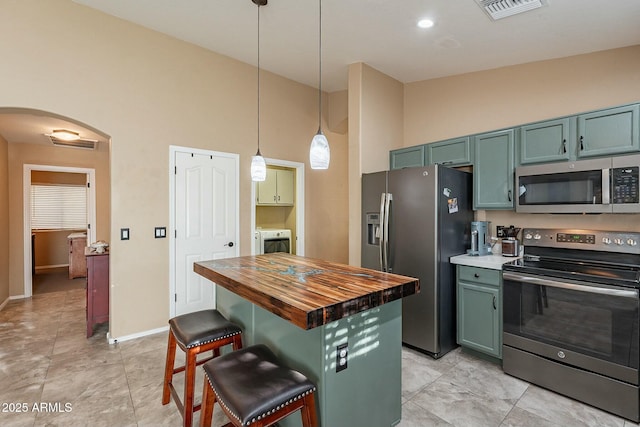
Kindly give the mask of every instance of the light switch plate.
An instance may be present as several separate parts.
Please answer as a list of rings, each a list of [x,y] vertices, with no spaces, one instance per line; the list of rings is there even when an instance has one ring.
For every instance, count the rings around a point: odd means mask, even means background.
[[[130,237],[129,228],[121,228],[120,231],[120,236],[121,240],[129,240]]]
[[[155,227],[154,232],[155,239],[156,238],[165,238],[166,236],[166,227]]]

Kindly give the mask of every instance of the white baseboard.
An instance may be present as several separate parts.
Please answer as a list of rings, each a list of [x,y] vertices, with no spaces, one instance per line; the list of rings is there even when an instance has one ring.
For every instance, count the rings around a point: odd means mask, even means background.
[[[167,326],[151,330],[141,332],[137,333],[116,338],[112,337],[110,333],[107,333],[108,344],[113,344],[139,338],[146,336],[151,335],[162,332],[168,331],[169,327],[167,324]]]
[[[19,295],[11,296],[10,295],[9,300],[11,300],[23,299],[27,298],[24,294],[23,295]]]
[[[35,269],[36,271],[49,269],[60,268],[64,268],[62,267],[68,268],[69,266],[69,264],[58,264],[54,265],[50,265],[36,266]]]

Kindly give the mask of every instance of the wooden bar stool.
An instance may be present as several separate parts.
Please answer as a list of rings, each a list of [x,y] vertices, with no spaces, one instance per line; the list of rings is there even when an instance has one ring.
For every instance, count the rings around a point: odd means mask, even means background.
[[[184,427],[191,427],[193,419],[193,412],[200,410],[201,404],[194,405],[194,397],[196,366],[200,365],[219,355],[221,346],[232,344],[234,350],[242,349],[241,328],[229,321],[215,309],[195,312],[177,316],[169,320],[170,327],[166,359],[162,404],[167,405],[172,397],[181,413]],[[184,399],[181,401],[173,385],[173,374],[185,371]],[[186,353],[186,362],[184,366],[174,367],[177,345]],[[213,351],[213,356],[197,361],[197,355],[208,351]]]
[[[224,427],[266,427],[272,425],[300,408],[303,427],[318,427],[314,395],[317,387],[302,374],[283,365],[266,345],[254,345],[219,357],[209,361],[203,366],[205,374],[200,421],[200,427],[211,427],[213,408],[216,401],[230,420]]]

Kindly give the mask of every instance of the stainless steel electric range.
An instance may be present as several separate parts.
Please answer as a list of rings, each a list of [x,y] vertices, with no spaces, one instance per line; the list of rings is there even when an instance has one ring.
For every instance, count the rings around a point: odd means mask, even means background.
[[[503,368],[506,373],[637,422],[640,418],[639,365],[640,233],[561,229],[524,229],[523,234],[524,258],[503,266],[503,321],[504,325],[503,348]]]

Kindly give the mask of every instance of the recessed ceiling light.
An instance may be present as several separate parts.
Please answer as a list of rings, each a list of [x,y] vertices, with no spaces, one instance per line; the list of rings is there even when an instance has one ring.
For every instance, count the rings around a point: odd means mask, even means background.
[[[433,27],[434,26],[434,22],[432,20],[428,19],[420,19],[422,20],[418,21],[417,26],[424,29]]]

